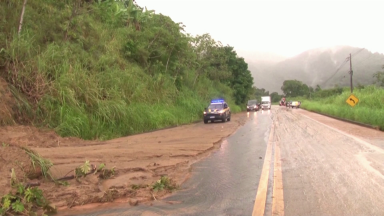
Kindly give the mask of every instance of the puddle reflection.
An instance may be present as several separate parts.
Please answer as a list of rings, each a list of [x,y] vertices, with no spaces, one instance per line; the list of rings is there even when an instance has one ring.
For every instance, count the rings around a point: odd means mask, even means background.
[[[271,110],[262,110],[262,112],[260,113],[265,114],[270,114],[271,112]]]

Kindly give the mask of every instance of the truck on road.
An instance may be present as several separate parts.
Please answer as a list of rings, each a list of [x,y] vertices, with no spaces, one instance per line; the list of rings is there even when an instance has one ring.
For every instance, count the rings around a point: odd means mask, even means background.
[[[261,99],[261,106],[262,110],[267,109],[271,109],[271,97],[269,96],[262,96]]]

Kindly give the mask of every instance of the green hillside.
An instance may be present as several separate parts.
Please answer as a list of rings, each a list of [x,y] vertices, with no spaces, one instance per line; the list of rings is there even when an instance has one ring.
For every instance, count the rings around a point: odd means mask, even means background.
[[[253,80],[246,62],[236,54],[233,47],[223,45],[213,39],[207,34],[193,37],[184,31],[182,23],[175,23],[170,17],[149,11],[137,5],[133,1],[95,0],[36,0],[27,2],[20,33],[19,26],[24,0],[5,0],[0,2],[0,76],[6,80],[16,101],[12,109],[16,110],[13,117],[17,123],[53,128],[62,136],[74,136],[86,139],[108,139],[170,126],[188,123],[201,119],[202,111],[211,98],[222,97],[228,101],[233,112],[239,112],[242,106],[253,92]]]

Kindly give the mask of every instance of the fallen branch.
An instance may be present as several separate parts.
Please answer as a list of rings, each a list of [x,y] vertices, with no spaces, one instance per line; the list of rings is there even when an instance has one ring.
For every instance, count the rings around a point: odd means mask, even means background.
[[[72,203],[67,207],[72,208],[73,205],[77,197],[75,197],[72,202]]]
[[[74,175],[66,176],[56,179],[55,181],[60,181],[74,179],[78,177],[78,175],[77,177],[75,173]],[[90,174],[93,174],[95,172],[96,168],[96,166],[91,164],[91,170],[87,173],[86,173],[83,175],[84,177]],[[71,171],[66,174],[66,175],[71,172],[75,171],[73,170],[71,170]]]
[[[27,188],[31,187],[40,186],[40,182],[28,182],[24,184],[24,187]]]
[[[151,191],[151,194],[155,201],[157,201],[157,200],[153,193]]]

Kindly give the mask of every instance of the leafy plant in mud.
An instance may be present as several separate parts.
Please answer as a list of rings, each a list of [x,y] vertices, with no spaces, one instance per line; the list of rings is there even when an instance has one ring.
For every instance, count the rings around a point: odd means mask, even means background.
[[[104,179],[108,179],[114,176],[116,171],[115,172],[115,167],[111,168],[113,169],[102,169],[104,170],[100,171],[99,178]]]
[[[116,171],[115,172],[115,167],[112,167],[112,169],[107,169],[105,168],[105,164],[103,163],[101,164],[100,164],[98,168],[95,170],[95,174],[98,173],[99,173],[99,178],[103,179],[107,179],[113,177],[115,175]]]
[[[158,191],[166,190],[169,191],[173,191],[177,189],[178,189],[178,187],[171,179],[166,176],[162,176],[152,187],[153,191],[157,192]]]
[[[92,173],[93,172],[95,174],[99,173],[99,178],[103,179],[107,179],[110,178],[115,175],[115,167],[114,167],[111,169],[106,169],[104,163],[102,163],[97,167],[91,164],[90,165],[90,161],[86,161],[84,164],[76,168],[75,167],[74,174],[75,172],[74,176],[76,179],[77,181],[80,177],[84,177],[87,175]]]
[[[53,163],[49,160],[42,157],[37,153],[34,151],[25,147],[21,147],[30,158],[34,171],[40,171],[41,169],[41,174],[47,179],[53,180],[53,178],[49,170],[53,165]]]
[[[150,185],[141,184],[137,185],[138,184],[134,184],[130,186],[132,187],[131,188],[134,190],[138,190],[142,188],[146,188]]]
[[[90,173],[91,169],[92,169],[91,166],[90,162],[87,160],[84,164],[76,168],[75,167],[74,173],[75,171],[75,178],[77,179],[81,177],[85,177],[86,175]]]
[[[11,179],[11,185],[13,189],[11,192],[1,197],[0,202],[0,215],[37,215],[37,210],[43,210],[44,213],[56,213],[56,208],[50,204],[48,200],[44,196],[42,190],[36,187],[29,187],[25,186],[21,183],[19,183],[12,168]]]

